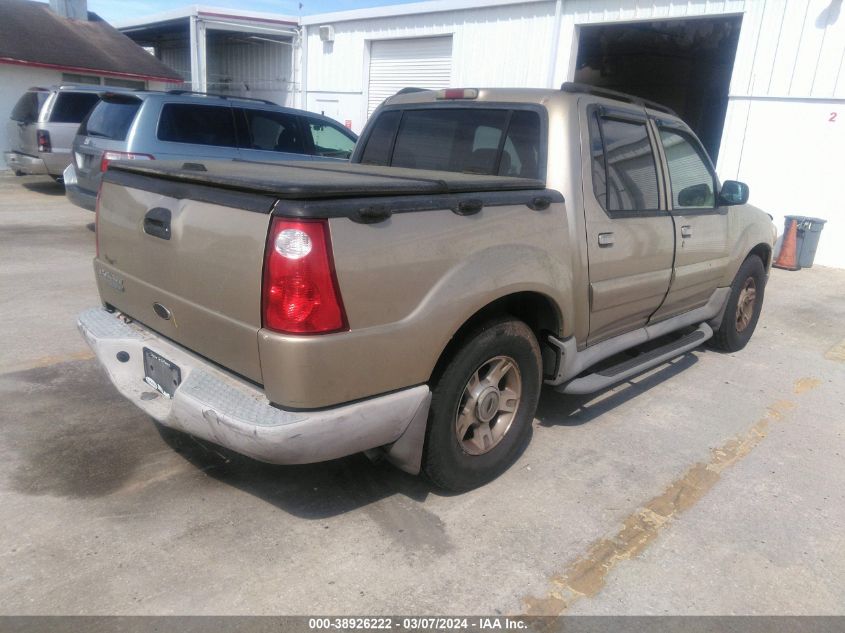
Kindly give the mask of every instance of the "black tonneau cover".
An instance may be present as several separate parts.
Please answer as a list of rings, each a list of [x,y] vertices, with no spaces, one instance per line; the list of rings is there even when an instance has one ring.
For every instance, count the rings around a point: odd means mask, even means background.
[[[545,190],[545,182],[533,179],[423,170],[326,161],[296,161],[273,163],[237,161],[209,161],[189,163],[182,161],[128,161],[111,163],[104,180],[117,182],[120,178],[109,177],[114,172],[134,174],[187,184],[191,184],[253,194],[261,194],[287,200],[323,200],[339,198],[445,194],[504,191]]]

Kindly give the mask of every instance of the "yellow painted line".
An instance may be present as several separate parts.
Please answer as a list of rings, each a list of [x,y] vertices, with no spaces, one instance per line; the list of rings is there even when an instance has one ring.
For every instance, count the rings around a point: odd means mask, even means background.
[[[731,438],[720,446],[712,450],[708,461],[695,464],[657,496],[651,499],[624,520],[621,528],[615,535],[594,541],[582,556],[570,563],[563,573],[550,578],[550,588],[546,595],[538,597],[530,596],[524,598],[524,614],[530,616],[560,616],[577,600],[594,596],[605,586],[609,574],[616,566],[641,554],[677,516],[694,506],[719,480],[723,472],[744,458],[766,437],[771,423],[782,418],[784,413],[796,405],[792,400],[780,400],[767,409],[766,414],[745,432]],[[813,378],[802,378],[794,382],[793,389],[796,394],[804,393],[818,386],[822,382]]]
[[[829,360],[845,361],[845,339],[844,339],[829,349],[825,354],[825,358]]]
[[[823,382],[817,378],[808,377],[802,378],[796,381],[793,387],[794,393],[799,395],[808,391],[820,385]]]
[[[58,364],[68,362],[93,359],[94,355],[92,351],[88,350],[62,355],[51,355],[12,365],[0,367],[0,373],[4,374],[52,366]]]

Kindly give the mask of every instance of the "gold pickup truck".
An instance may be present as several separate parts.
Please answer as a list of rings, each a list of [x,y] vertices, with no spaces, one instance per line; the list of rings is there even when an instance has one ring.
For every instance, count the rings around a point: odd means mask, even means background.
[[[667,108],[637,98],[567,83],[561,90],[493,89],[406,90],[387,100],[371,118],[349,164],[149,161],[111,164],[98,196],[95,273],[103,305],[80,314],[78,326],[119,391],[159,422],[264,461],[291,464],[328,460],[358,452],[381,453],[407,472],[423,472],[438,486],[461,491],[498,477],[517,457],[528,439],[542,385],[576,395],[602,390],[709,341],[716,348],[734,351],[746,346],[759,317],[776,234],[770,216],[747,204],[748,186],[732,180],[721,183],[694,132]]]

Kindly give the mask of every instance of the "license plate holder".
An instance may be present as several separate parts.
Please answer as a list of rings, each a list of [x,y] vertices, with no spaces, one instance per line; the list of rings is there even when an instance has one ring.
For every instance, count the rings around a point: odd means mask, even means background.
[[[179,367],[170,361],[148,348],[143,347],[144,374],[145,373],[144,381],[148,384],[167,397],[172,398],[176,389],[181,382],[181,371]]]

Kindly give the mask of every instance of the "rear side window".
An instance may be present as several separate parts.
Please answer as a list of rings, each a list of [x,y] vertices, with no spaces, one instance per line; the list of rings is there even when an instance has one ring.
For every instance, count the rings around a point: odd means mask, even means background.
[[[655,210],[659,208],[657,169],[653,150],[647,133],[645,121],[639,122],[603,117],[596,113],[590,117],[590,134],[592,161],[592,176],[594,193],[602,206],[608,213],[647,211]]]
[[[541,129],[539,113],[529,110],[511,110],[503,108],[433,108],[407,110],[403,112],[389,111],[379,116],[370,135],[362,157],[362,162],[400,167],[492,175],[500,175],[539,178],[540,165]]]
[[[355,140],[342,130],[340,127],[321,120],[308,118],[306,119],[311,136],[315,155],[321,156],[346,159],[350,157],[355,145]]]
[[[84,93],[60,92],[57,96],[50,115],[50,121],[57,123],[80,123],[96,104],[99,100],[98,93]]]
[[[234,121],[232,109],[225,106],[213,106],[178,103],[171,103],[163,105],[158,128],[157,136],[159,140],[184,143],[229,147],[237,147]]]
[[[13,109],[10,118],[15,121],[22,122],[34,122],[38,120],[40,109],[49,94],[45,91],[38,91],[32,90],[24,93],[19,99]]]
[[[304,142],[297,117],[290,114],[271,111],[244,109],[249,137],[246,143],[242,143],[242,147],[260,150],[301,154],[305,153]]]
[[[119,141],[125,140],[129,130],[136,116],[141,105],[141,100],[132,98],[112,100],[104,100],[97,104],[80,127],[79,134]]]

